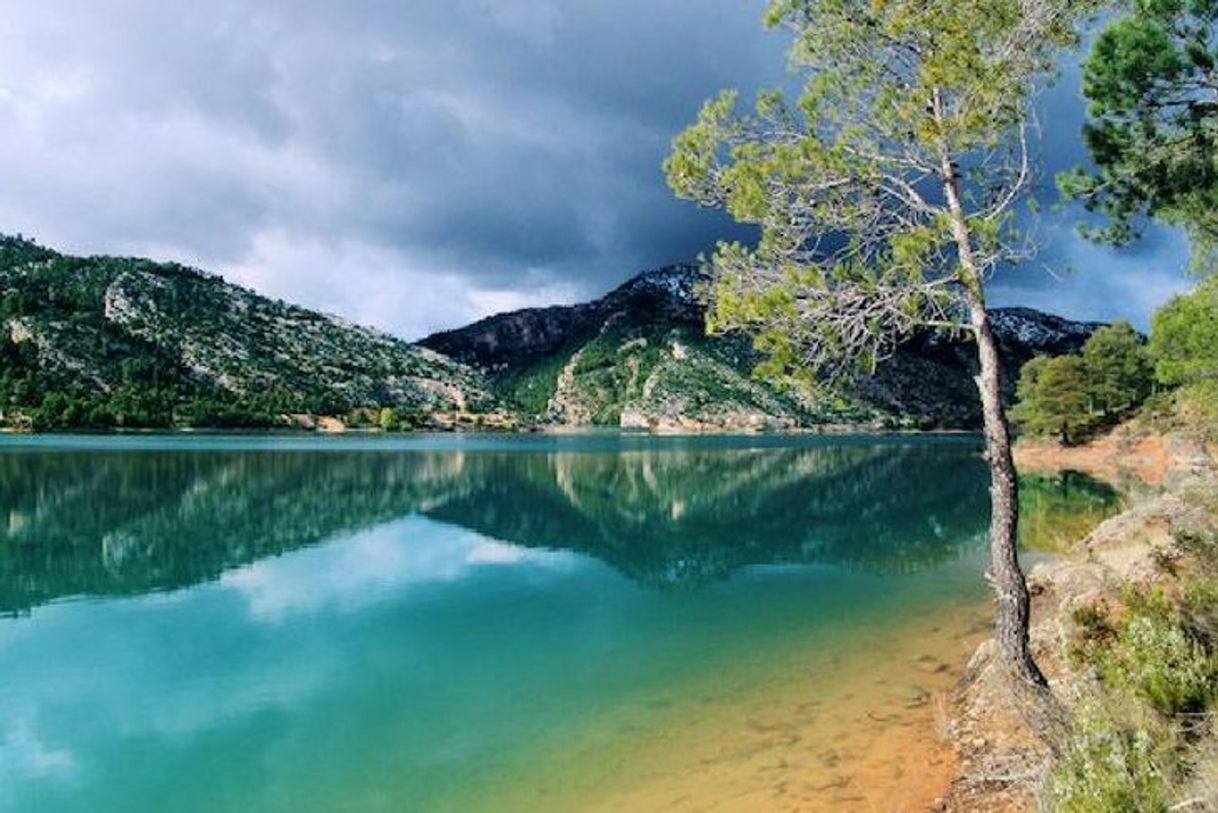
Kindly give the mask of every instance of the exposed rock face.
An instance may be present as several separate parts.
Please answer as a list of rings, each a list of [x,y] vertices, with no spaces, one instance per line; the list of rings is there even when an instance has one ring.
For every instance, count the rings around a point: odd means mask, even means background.
[[[641,274],[598,300],[573,306],[523,310],[491,317],[460,329],[428,336],[421,343],[489,373],[502,396],[543,418],[568,423],[600,423],[634,427],[728,429],[779,428],[831,422],[874,422],[886,416],[922,425],[972,427],[979,425],[980,413],[973,381],[976,354],[968,339],[929,332],[910,339],[871,376],[863,377],[847,390],[808,396],[783,393],[752,379],[751,370],[758,360],[746,336],[705,337],[704,310],[697,293],[701,278],[695,266],[673,266]],[[1004,363],[1006,397],[1012,399],[1020,366],[1034,356],[1076,352],[1100,324],[1075,322],[1024,308],[994,309],[992,317]]]
[[[701,277],[694,266],[673,266],[639,275],[597,301],[572,306],[525,310],[484,319],[465,328],[428,337],[421,343],[485,371],[492,379],[500,396],[536,419],[570,425],[594,424],[667,431],[747,430],[793,428],[808,421],[808,408],[796,398],[753,380],[750,372],[758,359],[742,337],[706,338],[703,309],[695,292]]]
[[[678,265],[643,273],[596,301],[574,305],[526,309],[488,317],[465,327],[428,336],[419,343],[463,362],[494,372],[520,368],[561,351],[574,340],[599,331],[613,318],[641,315],[678,324],[694,324],[700,327],[703,311],[694,293],[700,277],[696,267]]]

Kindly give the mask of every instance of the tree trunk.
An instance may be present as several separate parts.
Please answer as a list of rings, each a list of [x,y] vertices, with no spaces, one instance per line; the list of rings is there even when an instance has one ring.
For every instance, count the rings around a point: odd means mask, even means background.
[[[982,408],[987,460],[990,471],[991,520],[989,534],[991,561],[988,577],[997,599],[996,634],[1003,662],[1020,683],[1047,690],[1047,682],[1031,655],[1029,648],[1030,597],[1017,554],[1018,502],[1018,482],[1011,451],[1010,434],[1001,397],[1002,375],[996,342],[988,318],[982,276],[974,251],[972,237],[960,198],[956,168],[945,146],[942,165],[944,190],[950,216],[952,235],[957,247],[961,281],[968,304],[970,320],[978,347],[979,373],[976,379]]]
[[[997,598],[996,636],[1004,662],[1020,680],[1037,687],[1047,687],[1047,682],[1031,655],[1028,640],[1030,601],[1026,583],[1017,555],[1018,503],[1018,481],[1011,450],[1010,435],[1001,398],[1001,370],[996,343],[983,300],[971,297],[970,315],[977,342],[980,370],[976,380],[982,406],[986,446],[986,457],[990,470],[991,517],[989,538],[991,560],[989,578]]]

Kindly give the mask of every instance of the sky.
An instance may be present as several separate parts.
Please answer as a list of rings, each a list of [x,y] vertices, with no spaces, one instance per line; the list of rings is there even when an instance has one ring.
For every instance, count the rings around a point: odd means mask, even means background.
[[[728,86],[747,91],[787,83],[784,35],[762,30],[763,0],[111,0],[8,1],[0,12],[0,233],[20,233],[67,252],[127,254],[187,262],[272,296],[369,324],[412,339],[506,309],[589,300],[644,269],[692,259],[721,239],[747,235],[723,215],[672,198],[659,168],[673,135],[692,119],[705,98]],[[1126,318],[1144,328],[1151,309],[1187,286],[1185,242],[1161,228],[1121,251],[1090,245],[1073,234],[1078,213],[1049,209],[1035,225],[1042,251],[1030,266],[1003,273],[991,287],[996,304],[1023,304],[1083,319]],[[1083,160],[1078,72],[1068,65],[1060,82],[1040,100],[1046,185],[1037,195],[1052,205],[1051,173]]]

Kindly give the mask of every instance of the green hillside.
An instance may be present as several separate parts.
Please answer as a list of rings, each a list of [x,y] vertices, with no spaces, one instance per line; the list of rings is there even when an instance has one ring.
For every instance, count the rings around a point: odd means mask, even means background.
[[[251,427],[311,423],[311,416],[338,416],[350,424],[380,419],[383,409],[398,427],[428,422],[439,412],[462,414],[489,409],[492,404],[482,377],[470,368],[396,338],[262,296],[205,273],[176,264],[128,258],[66,256],[20,238],[0,237],[0,418],[5,424],[39,429],[178,426]]]

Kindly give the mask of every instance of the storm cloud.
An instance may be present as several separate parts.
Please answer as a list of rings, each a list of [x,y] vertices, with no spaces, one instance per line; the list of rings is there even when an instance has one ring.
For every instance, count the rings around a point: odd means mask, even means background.
[[[694,116],[702,100],[724,86],[749,91],[786,82],[783,35],[765,32],[759,23],[765,0],[401,0],[213,2],[45,0],[9,5],[0,17],[0,232],[21,232],[65,251],[148,255],[198,264],[260,291],[415,337],[505,308],[587,299],[645,268],[690,259],[720,238],[745,235],[723,216],[673,199],[658,169],[672,134]],[[1127,317],[1142,325],[1150,308],[1183,285],[1184,241],[1157,230],[1133,250],[1099,249],[1073,236],[1074,212],[1048,213],[1039,224],[1045,248],[1038,264],[997,280],[996,298],[1087,318]],[[1053,169],[1079,161],[1077,77],[1068,72],[1043,101],[1046,161]]]

